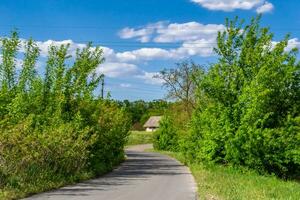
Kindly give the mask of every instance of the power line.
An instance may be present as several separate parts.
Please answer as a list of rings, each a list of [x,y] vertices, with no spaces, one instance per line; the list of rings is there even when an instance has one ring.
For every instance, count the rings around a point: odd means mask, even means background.
[[[16,28],[41,28],[43,29],[48,28],[53,29],[51,28],[58,29],[95,29],[114,30],[121,30],[125,27],[123,25],[122,27],[116,26],[80,26],[72,25],[74,26],[68,25],[37,25],[39,24],[34,25],[26,24],[28,25],[12,24],[2,24],[0,27],[4,27],[11,28],[11,27]],[[300,31],[300,28],[296,28],[274,27],[275,28],[269,27],[270,29],[275,30],[283,30],[281,31],[293,30]],[[143,27],[139,28],[135,28],[135,30],[146,29],[147,29],[147,27]],[[199,28],[189,28],[189,30],[199,30]],[[180,28],[177,29],[180,30]]]

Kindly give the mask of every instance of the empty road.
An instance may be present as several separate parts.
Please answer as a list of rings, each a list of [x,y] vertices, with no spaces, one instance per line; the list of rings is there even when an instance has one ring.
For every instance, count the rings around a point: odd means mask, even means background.
[[[144,149],[152,147],[149,145],[139,145],[126,150],[127,159],[121,166],[110,173],[99,178],[87,181],[70,186],[64,187],[60,189],[40,194],[27,198],[27,200],[78,200],[196,200],[196,185],[193,178],[188,169],[177,161],[166,156],[155,153],[143,152]]]

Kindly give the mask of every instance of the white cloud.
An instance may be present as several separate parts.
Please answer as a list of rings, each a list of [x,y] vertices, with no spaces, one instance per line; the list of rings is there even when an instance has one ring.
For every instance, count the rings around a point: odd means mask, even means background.
[[[36,41],[37,46],[40,48],[41,52],[41,56],[46,57],[48,54],[49,47],[52,45],[53,46],[67,45],[68,43],[70,46],[68,52],[70,55],[75,56],[76,50],[77,49],[79,48],[80,49],[84,48],[86,45],[84,44],[76,43],[71,40],[66,40],[58,41],[52,40],[48,40],[46,41]]]
[[[115,64],[117,63],[132,64],[131,62],[138,63],[136,62],[164,59],[162,60],[171,59],[181,59],[196,55],[205,57],[213,55],[212,51],[218,31],[224,30],[224,25],[220,24],[209,24],[205,25],[197,22],[177,23],[173,23],[169,24],[165,21],[161,21],[156,23],[150,24],[145,27],[140,29],[126,28],[119,33],[122,38],[135,38],[140,41],[152,41],[161,43],[164,42],[182,42],[182,44],[175,45],[175,47],[166,49],[162,48],[141,48],[129,51],[117,52],[108,47],[100,46],[103,50],[107,65]],[[74,57],[76,53],[76,49],[81,49],[87,46],[86,44],[73,42],[75,41],[68,39],[59,41],[55,40],[39,41],[36,42],[41,51],[41,56],[45,58],[48,54],[48,49],[50,45],[58,46],[70,44],[68,53]],[[24,51],[26,40],[21,38],[22,44],[22,53]]]
[[[191,0],[191,1],[200,5],[201,6],[210,10],[216,10],[229,11],[233,11],[237,9],[248,10],[254,9],[262,6],[268,4],[268,6],[272,5],[273,8],[273,6],[272,4],[264,0]],[[266,8],[261,8],[264,9]]]
[[[288,40],[288,44],[286,48],[284,49],[287,51],[289,51],[293,49],[294,48],[300,48],[300,42],[298,38],[295,38]]]
[[[166,50],[167,49],[157,48],[144,48],[132,51],[128,51],[120,53],[117,53],[116,56],[119,61],[126,62],[138,62],[142,61],[159,60],[167,60],[169,59],[178,60],[190,57],[191,56],[199,56],[204,57],[213,56],[213,47],[216,45],[212,42],[210,43],[209,41],[203,40],[197,40],[199,41],[186,42],[182,44],[183,45],[178,48],[174,48]]]
[[[115,78],[118,77],[132,77],[144,80],[146,83],[153,84],[160,84],[161,80],[153,79],[153,72],[147,72],[139,68],[138,64],[145,61],[158,60],[169,60],[167,59],[177,60],[187,58],[191,56],[210,56],[214,54],[212,50],[215,44],[215,38],[218,31],[224,29],[224,25],[217,25],[211,24],[205,25],[195,22],[191,22],[180,24],[176,23],[168,24],[165,22],[158,22],[147,26],[146,28],[148,31],[133,30],[139,32],[138,34],[132,33],[125,36],[123,32],[123,38],[134,37],[141,40],[143,39],[137,37],[147,37],[153,41],[160,42],[182,42],[182,44],[175,45],[175,47],[166,49],[162,48],[141,48],[129,51],[119,52],[115,52],[112,48],[101,46],[103,50],[106,61],[97,69],[97,73],[102,73],[109,77]],[[77,43],[72,40],[71,39],[58,41],[54,40],[38,41],[36,43],[40,49],[42,58],[48,56],[48,48],[52,45],[57,46],[70,44],[68,52],[74,58],[77,50],[86,47],[86,44],[81,43]],[[20,52],[24,52],[26,40],[21,38],[22,43]],[[147,33],[152,33],[149,35],[144,35]]]
[[[166,49],[158,48],[143,48],[131,51],[128,51],[116,53],[116,58],[118,61],[125,62],[133,62],[146,61],[158,59],[165,60],[171,59],[176,60],[187,58],[191,56],[199,56],[204,57],[213,56],[214,54],[213,49],[216,45],[216,43],[215,39],[198,39],[200,40],[187,41],[183,43],[177,48]]]
[[[138,68],[137,66],[133,64],[123,63],[105,63],[101,65],[100,65],[98,69],[97,70],[98,73],[102,73],[108,77],[113,78],[123,77],[121,78],[127,77],[136,78],[144,81],[145,83],[153,85],[160,85],[164,82],[160,79],[156,78],[153,77],[158,73],[156,72],[147,72]],[[121,86],[119,87],[126,88],[132,87],[132,85],[127,83],[123,83],[119,85]]]
[[[269,3],[270,2],[266,2],[255,10],[257,11],[255,12],[260,13],[264,13],[271,12],[274,8],[273,4]]]
[[[194,22],[190,22],[186,23],[181,23],[183,24],[175,23],[169,24],[169,25],[163,28],[159,29],[157,29],[157,35],[154,39],[155,42],[178,42],[195,40],[216,38],[218,32],[223,30],[225,29],[224,25],[213,24],[209,24],[205,25],[200,23]]]
[[[136,76],[136,77],[145,81],[145,83],[151,84],[154,85],[161,85],[165,82],[163,80],[158,78],[154,78],[154,76],[158,74],[157,72],[145,72],[144,70],[143,74],[139,75]]]
[[[131,51],[127,51],[119,53],[116,54],[116,58],[120,60],[125,62],[132,61],[150,60],[157,59],[167,59],[174,58],[172,54],[169,50],[167,50],[160,48],[143,48],[139,49]]]
[[[155,73],[153,72],[147,72],[141,69],[135,64],[131,63],[127,61],[138,61],[158,59],[169,56],[170,54],[168,50],[157,48],[143,48],[132,51],[119,52],[117,53],[111,48],[102,46],[102,48],[106,62],[100,65],[96,70],[97,73],[103,74],[111,78],[116,78],[120,77],[140,79],[149,84],[159,84],[162,82],[152,77]],[[70,44],[68,52],[74,59],[77,49],[85,48],[87,44],[77,43],[71,40],[63,40],[59,41],[51,40],[45,41],[36,41],[37,46],[40,48],[42,58],[48,57],[48,50],[51,45],[57,46]],[[27,40],[25,39],[20,39],[20,47],[19,52],[24,54]],[[15,62],[18,70],[21,70],[23,66],[23,60],[19,58],[16,58]],[[40,68],[46,65],[45,60],[43,59],[36,62],[36,68]],[[131,87],[131,84],[122,83],[119,87],[127,88]],[[2,57],[0,54],[0,64],[2,61]]]
[[[300,49],[300,42],[298,38],[291,38],[293,39],[289,39],[288,42],[288,43],[284,50],[286,51],[290,51],[295,48],[296,48]],[[271,47],[272,49],[276,47],[275,46],[280,42],[276,41],[272,41],[271,43]]]
[[[130,28],[126,28],[121,31],[121,37],[127,39],[134,38],[140,41],[152,41],[158,43],[175,43],[180,42],[179,46],[167,49],[159,48],[143,48],[135,50],[116,53],[116,57],[119,61],[128,62],[137,62],[142,60],[165,59],[181,59],[196,55],[205,57],[213,55],[213,48],[216,44],[216,38],[219,31],[225,30],[225,26],[221,24],[202,24],[197,22],[177,23],[158,22],[153,24],[147,25],[139,29]],[[147,37],[147,40],[143,39]]]
[[[97,68],[97,72],[99,73],[103,73],[105,76],[113,78],[120,77],[127,77],[140,74],[141,72],[141,71],[137,66],[133,64],[123,63],[112,62],[108,62],[101,65]]]
[[[148,42],[153,41],[159,43],[168,43],[188,41],[192,40],[207,39],[216,38],[218,31],[221,31],[225,29],[224,25],[220,24],[209,24],[205,25],[197,22],[178,23],[174,23],[168,24],[165,22],[157,22],[155,26],[152,24],[146,26],[139,29],[129,28],[128,27],[122,30],[120,36],[124,39],[129,39],[134,38],[139,41]]]
[[[173,50],[172,51],[175,56],[181,59],[182,58],[186,58],[192,56],[196,56],[196,55],[204,57],[214,56],[213,48],[217,45],[216,44],[215,40],[211,40],[199,39],[201,40],[197,40],[188,42],[184,42],[181,47],[178,48]]]
[[[137,40],[144,43],[145,42],[149,42],[151,39],[152,34],[155,33],[156,30],[161,28],[164,27],[166,22],[162,21],[159,22],[146,25],[148,26],[135,30],[137,29],[127,27],[123,29],[119,32],[119,36],[123,39],[137,38]]]
[[[77,48],[78,49],[82,49],[86,47],[86,44],[82,43],[77,43],[70,39],[66,39],[68,40],[59,40],[61,41],[53,40],[39,41],[35,41],[40,50],[40,55],[43,57],[47,57],[48,55],[48,51],[50,46],[54,46],[58,47],[62,45],[66,45],[69,44],[68,54],[74,57],[75,57]],[[114,50],[110,48],[102,46],[101,48],[103,51],[104,57],[107,59],[113,59],[115,54]],[[25,39],[20,39],[20,52],[25,52],[25,48],[27,40]]]

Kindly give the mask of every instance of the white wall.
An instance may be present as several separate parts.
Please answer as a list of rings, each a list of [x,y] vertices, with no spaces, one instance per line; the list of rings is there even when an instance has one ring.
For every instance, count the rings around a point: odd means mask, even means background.
[[[147,127],[146,130],[148,132],[153,132],[157,129],[155,128],[153,128]]]

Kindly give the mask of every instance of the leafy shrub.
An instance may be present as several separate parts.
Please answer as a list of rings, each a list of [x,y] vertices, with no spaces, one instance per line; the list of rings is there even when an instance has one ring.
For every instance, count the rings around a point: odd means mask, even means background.
[[[129,130],[131,126],[131,121],[130,121],[127,113],[123,110],[119,109],[117,105],[108,101],[100,103],[98,116],[99,116],[97,125],[93,127],[93,128],[97,134],[93,145],[90,149],[91,153],[91,164],[92,168],[96,173],[101,171],[103,168],[103,166],[111,170],[113,166],[114,166],[124,159],[124,147],[126,144],[129,133]]]
[[[195,77],[197,85],[197,105],[191,121],[189,134],[181,142],[180,149],[189,160],[199,162],[203,161],[207,162],[228,163],[246,166],[261,172],[273,173],[281,177],[299,177],[300,170],[300,134],[299,128],[300,104],[300,65],[297,61],[297,49],[288,49],[288,35],[283,41],[273,44],[273,35],[268,28],[260,28],[259,17],[252,20],[250,24],[245,26],[236,19],[226,22],[227,27],[226,31],[219,33],[217,40],[218,45],[215,51],[219,56],[218,62],[212,66],[203,76]]]
[[[160,126],[158,130],[154,133],[154,148],[160,150],[169,150],[176,151],[178,148],[178,135],[177,130],[173,124],[173,120],[168,116],[164,116],[160,122]]]
[[[20,189],[22,188],[26,188],[27,184],[31,184],[45,178],[50,179],[49,182],[54,177],[61,176],[65,177],[74,175],[86,169],[88,162],[87,158],[89,153],[88,146],[92,144],[92,141],[82,140],[86,137],[87,131],[77,131],[73,124],[62,124],[57,127],[45,127],[42,133],[27,126],[31,124],[29,119],[26,120],[12,127],[7,127],[0,136],[1,140],[0,144],[1,148],[0,155],[2,159],[1,170],[6,178],[6,186]],[[76,137],[73,133],[76,132]]]
[[[53,46],[49,47],[48,57],[44,76],[40,76],[36,71],[36,63],[39,56],[39,49],[33,40],[27,41],[24,47],[25,51],[22,69],[17,73],[15,60],[20,44],[17,32],[13,32],[11,37],[1,39],[2,62],[0,66],[0,199],[3,190],[14,191],[4,197],[18,198],[30,193],[42,191],[84,178],[107,172],[124,159],[124,148],[130,126],[130,121],[125,111],[119,108],[117,104],[108,99],[101,99],[94,96],[94,91],[104,77],[96,72],[96,68],[104,61],[103,52],[99,47],[93,47],[88,43],[85,48],[77,50],[74,63],[68,62],[72,66],[67,66],[68,52],[69,45]]]

